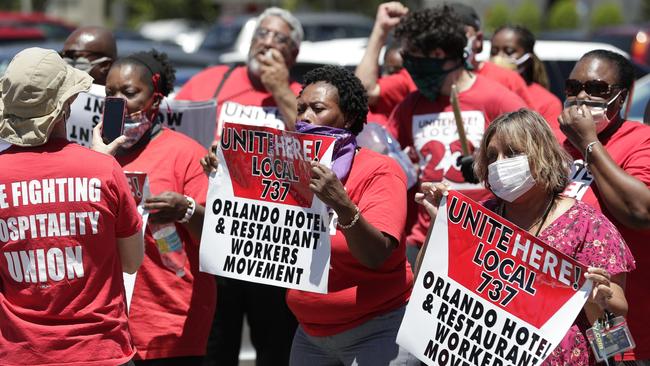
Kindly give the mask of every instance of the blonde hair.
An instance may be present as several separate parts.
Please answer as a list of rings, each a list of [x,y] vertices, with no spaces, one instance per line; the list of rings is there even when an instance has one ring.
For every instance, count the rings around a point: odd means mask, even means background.
[[[541,185],[547,192],[556,194],[562,192],[569,183],[569,171],[572,161],[569,155],[559,144],[547,123],[541,115],[534,111],[522,108],[517,111],[503,114],[490,123],[484,134],[474,165],[476,175],[482,182],[487,182],[488,174],[488,164],[487,148],[492,139],[497,136],[507,143],[528,156],[528,160],[532,175],[537,185]]]

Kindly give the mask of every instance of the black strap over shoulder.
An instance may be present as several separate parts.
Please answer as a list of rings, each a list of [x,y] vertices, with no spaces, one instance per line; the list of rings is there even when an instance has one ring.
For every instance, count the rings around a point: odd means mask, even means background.
[[[236,64],[230,64],[228,70],[223,74],[222,78],[213,95],[212,99],[217,99],[217,98],[221,91],[226,81],[232,73],[237,66]]]

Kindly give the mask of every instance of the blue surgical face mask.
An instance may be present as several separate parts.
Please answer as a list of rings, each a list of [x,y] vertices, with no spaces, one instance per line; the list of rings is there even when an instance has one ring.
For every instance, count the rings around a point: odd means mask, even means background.
[[[464,64],[460,60],[456,66],[446,70],[442,67],[450,58],[445,58],[415,57],[403,54],[404,67],[409,73],[420,93],[433,102],[437,98],[447,75],[451,72],[461,67]]]

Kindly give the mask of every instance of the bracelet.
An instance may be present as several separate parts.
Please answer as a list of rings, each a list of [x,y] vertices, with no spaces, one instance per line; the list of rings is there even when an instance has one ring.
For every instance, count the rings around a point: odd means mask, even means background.
[[[584,154],[584,161],[585,165],[589,165],[589,154],[592,153],[594,145],[600,141],[594,141],[592,142],[591,142],[586,146]]]
[[[185,223],[189,222],[195,211],[196,206],[195,202],[193,198],[189,196],[185,196],[186,200],[188,201],[188,205],[187,209],[183,218],[179,220],[176,221],[180,223]]]
[[[344,225],[339,222],[336,224],[342,229],[349,229],[355,225],[358,221],[360,217],[360,211],[358,207],[358,206],[355,205],[355,214],[352,220],[349,224],[345,225]]]

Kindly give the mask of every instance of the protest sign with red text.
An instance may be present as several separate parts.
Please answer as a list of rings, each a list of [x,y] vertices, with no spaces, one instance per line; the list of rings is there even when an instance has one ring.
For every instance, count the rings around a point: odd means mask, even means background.
[[[331,137],[284,131],[272,128],[241,124],[225,123],[217,153],[219,164],[217,171],[210,179],[200,251],[200,269],[205,272],[254,282],[326,294],[330,255],[329,218],[326,206],[308,189],[311,176],[311,160],[317,160],[326,166],[330,165],[335,139]]]
[[[450,191],[441,203],[434,225],[427,240],[428,244],[407,310],[398,335],[398,343],[429,365],[539,365],[561,341],[585,303],[592,284],[583,278],[587,268],[486,208],[456,191]]]

